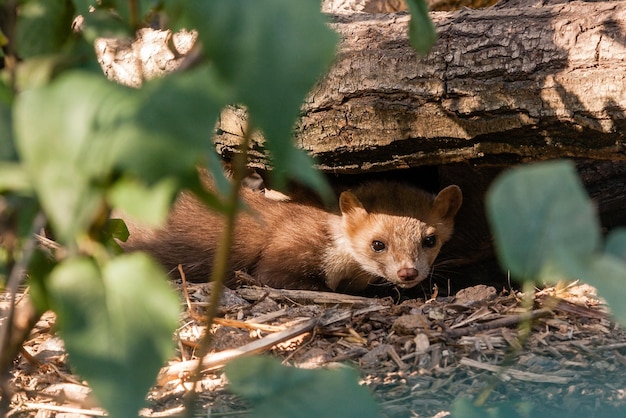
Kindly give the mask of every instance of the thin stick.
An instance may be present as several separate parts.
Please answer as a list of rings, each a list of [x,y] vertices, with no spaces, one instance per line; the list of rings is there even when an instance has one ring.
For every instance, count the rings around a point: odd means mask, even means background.
[[[355,307],[370,306],[374,303],[384,305],[390,305],[389,301],[385,299],[374,299],[365,297],[320,291],[285,289],[277,289],[266,287],[244,287],[237,290],[237,294],[247,300],[256,300],[262,297],[269,297],[275,300],[287,300],[293,302],[323,304],[348,304]]]
[[[178,264],[177,268],[180,276],[181,277],[182,287],[183,294],[186,302],[189,314],[193,316],[195,313],[194,309],[193,309],[189,294],[188,289],[186,278],[183,268],[181,264]]]
[[[539,383],[543,383],[566,384],[570,382],[572,378],[559,376],[540,374],[522,371],[508,367],[489,364],[481,362],[468,358],[462,358],[459,363],[466,366],[490,371],[498,374],[502,378],[513,378],[524,381]]]
[[[9,376],[9,371],[13,361],[23,343],[42,314],[35,309],[29,299],[24,299],[18,311],[16,305],[16,296],[18,289],[25,277],[26,270],[37,247],[37,241],[34,236],[45,226],[46,219],[43,213],[39,212],[34,218],[29,236],[24,245],[21,259],[13,266],[7,282],[6,288],[10,295],[10,306],[8,315],[0,331],[0,389],[2,393],[0,405],[0,416],[6,415],[11,397],[11,390],[6,376]]]
[[[277,344],[311,331],[317,326],[327,326],[340,321],[348,319],[352,316],[371,312],[387,308],[376,306],[375,307],[365,308],[355,312],[349,310],[341,311],[329,310],[320,317],[308,319],[291,327],[283,331],[275,333],[237,348],[209,354],[201,358],[201,362],[199,359],[176,363],[168,367],[162,369],[157,379],[157,383],[162,386],[168,382],[178,378],[182,375],[198,369],[205,370],[213,370],[221,367],[230,361],[236,358],[268,350]]]
[[[516,325],[526,321],[531,321],[541,317],[551,316],[553,312],[549,309],[543,308],[536,310],[516,315],[512,315],[508,316],[484,323],[476,324],[461,328],[448,330],[441,334],[443,338],[456,338],[491,329]]]
[[[318,324],[319,318],[314,318],[305,321],[301,324],[277,333],[272,334],[264,338],[252,342],[240,347],[215,353],[202,357],[201,361],[197,359],[177,363],[161,371],[157,381],[161,386],[174,379],[178,378],[182,374],[197,370],[199,367],[202,371],[213,370],[222,367],[228,362],[236,358],[265,351],[279,343],[293,338],[310,331]]]
[[[235,155],[232,167],[233,173],[233,181],[230,195],[227,201],[228,212],[225,219],[225,223],[216,252],[210,279],[214,283],[209,305],[206,312],[206,320],[207,326],[204,334],[198,346],[197,355],[200,358],[204,357],[208,351],[212,336],[210,331],[213,319],[217,316],[224,278],[227,270],[229,255],[232,244],[241,186],[244,177],[252,126],[247,127],[242,142],[239,147],[239,153]],[[189,418],[193,415],[193,405],[197,397],[197,386],[200,380],[203,365],[199,361],[191,379],[194,384],[194,390],[188,393],[185,400],[186,413]]]
[[[98,410],[91,410],[71,407],[52,405],[50,404],[32,403],[27,402],[22,405],[26,408],[24,409],[37,410],[44,410],[64,413],[73,414],[87,415],[92,416],[105,416],[109,415],[104,411]]]
[[[267,332],[280,332],[286,328],[283,326],[276,326],[265,324],[246,321],[240,321],[231,319],[219,318],[214,318],[213,323],[220,325],[233,327],[235,328],[251,330],[259,330]]]

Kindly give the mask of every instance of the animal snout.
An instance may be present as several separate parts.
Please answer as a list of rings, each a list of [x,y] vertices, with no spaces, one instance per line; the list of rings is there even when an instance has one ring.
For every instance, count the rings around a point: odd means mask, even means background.
[[[419,274],[418,270],[414,268],[403,268],[399,270],[398,270],[397,274],[399,278],[403,281],[411,281],[417,278]]]

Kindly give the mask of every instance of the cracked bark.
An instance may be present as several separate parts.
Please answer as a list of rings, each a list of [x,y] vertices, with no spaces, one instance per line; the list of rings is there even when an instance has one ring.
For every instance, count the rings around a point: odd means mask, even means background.
[[[343,38],[335,65],[310,95],[303,107],[303,115],[296,129],[296,142],[318,159],[320,169],[331,172],[356,173],[467,161],[478,164],[500,161],[521,161],[559,157],[579,157],[609,160],[625,160],[624,135],[626,102],[624,64],[626,57],[626,2],[572,2],[538,7],[500,7],[456,12],[432,13],[440,38],[429,55],[420,60],[410,47],[406,36],[407,14],[334,16],[333,26]],[[219,146],[227,151],[239,141],[246,114],[231,110],[224,113],[218,137]],[[258,148],[255,163],[263,167],[262,151]]]

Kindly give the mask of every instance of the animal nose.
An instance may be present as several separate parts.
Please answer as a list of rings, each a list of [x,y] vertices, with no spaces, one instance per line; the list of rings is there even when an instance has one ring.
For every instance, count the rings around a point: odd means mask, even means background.
[[[417,278],[419,274],[419,272],[414,268],[403,268],[399,270],[398,270],[397,274],[400,279],[404,281],[411,281]]]

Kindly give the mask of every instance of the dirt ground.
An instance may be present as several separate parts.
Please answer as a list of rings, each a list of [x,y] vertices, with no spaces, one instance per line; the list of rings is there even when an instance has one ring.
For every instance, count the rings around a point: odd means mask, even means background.
[[[417,299],[369,298],[330,293],[279,290],[255,287],[244,287],[224,293],[217,323],[211,328],[214,335],[212,351],[204,360],[209,370],[203,374],[200,402],[203,416],[246,416],[250,406],[227,391],[220,367],[236,347],[239,352],[263,352],[283,359],[285,364],[310,368],[347,364],[360,369],[362,384],[370,389],[387,417],[446,417],[455,398],[485,399],[488,406],[507,402],[530,402],[534,407],[531,417],[626,417],[626,332],[614,323],[591,287],[575,283],[561,288],[548,288],[535,293],[529,307],[525,309],[522,294],[481,285],[462,290],[453,297],[435,297],[429,300]],[[90,395],[89,387],[71,372],[62,341],[53,333],[55,318],[50,312],[37,324],[13,370],[12,381],[16,390],[11,417],[75,417],[104,415]],[[177,335],[178,354],[161,372],[157,384],[148,394],[148,406],[141,415],[153,417],[175,416],[181,412],[185,387],[184,376],[200,336],[206,328],[201,313],[208,303],[211,285],[179,285],[184,309]]]

